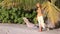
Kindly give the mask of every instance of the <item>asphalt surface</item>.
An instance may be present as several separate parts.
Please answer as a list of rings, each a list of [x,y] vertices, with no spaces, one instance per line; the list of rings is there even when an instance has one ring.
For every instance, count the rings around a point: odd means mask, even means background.
[[[25,25],[17,24],[1,24],[0,22],[0,34],[60,34],[60,28],[58,29],[51,30],[49,31],[45,31],[39,32],[37,28],[29,28]]]

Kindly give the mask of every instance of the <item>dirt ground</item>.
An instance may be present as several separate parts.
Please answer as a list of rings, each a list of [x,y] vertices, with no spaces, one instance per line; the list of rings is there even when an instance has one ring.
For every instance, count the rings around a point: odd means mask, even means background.
[[[60,28],[58,29],[51,30],[49,31],[44,31],[40,32],[39,33],[38,28],[29,28],[25,25],[19,24],[1,24],[0,22],[0,34],[60,34]]]

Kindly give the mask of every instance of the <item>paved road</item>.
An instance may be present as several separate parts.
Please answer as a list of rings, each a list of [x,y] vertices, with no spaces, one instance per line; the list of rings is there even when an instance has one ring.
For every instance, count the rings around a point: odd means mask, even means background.
[[[38,29],[33,28],[29,28],[25,26],[27,25],[15,24],[0,24],[0,34],[60,34],[60,29],[56,29],[48,31],[38,32]]]

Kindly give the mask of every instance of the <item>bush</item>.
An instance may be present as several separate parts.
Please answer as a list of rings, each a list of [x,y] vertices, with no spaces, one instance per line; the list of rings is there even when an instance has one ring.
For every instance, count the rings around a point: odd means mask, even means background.
[[[1,8],[0,11],[0,21],[3,23],[18,23],[22,24],[24,22],[22,18],[25,17],[29,18],[31,21],[32,22],[34,23],[34,19],[36,16],[36,12],[34,11],[29,11],[31,12],[26,11],[21,8],[12,8],[8,9],[4,8]]]

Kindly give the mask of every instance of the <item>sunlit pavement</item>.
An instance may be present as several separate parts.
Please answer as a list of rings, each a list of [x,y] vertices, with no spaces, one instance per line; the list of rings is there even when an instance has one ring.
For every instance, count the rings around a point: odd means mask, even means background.
[[[60,34],[60,29],[56,29],[48,31],[39,32],[38,29],[34,28],[29,28],[25,26],[27,25],[15,24],[0,24],[0,34]]]

